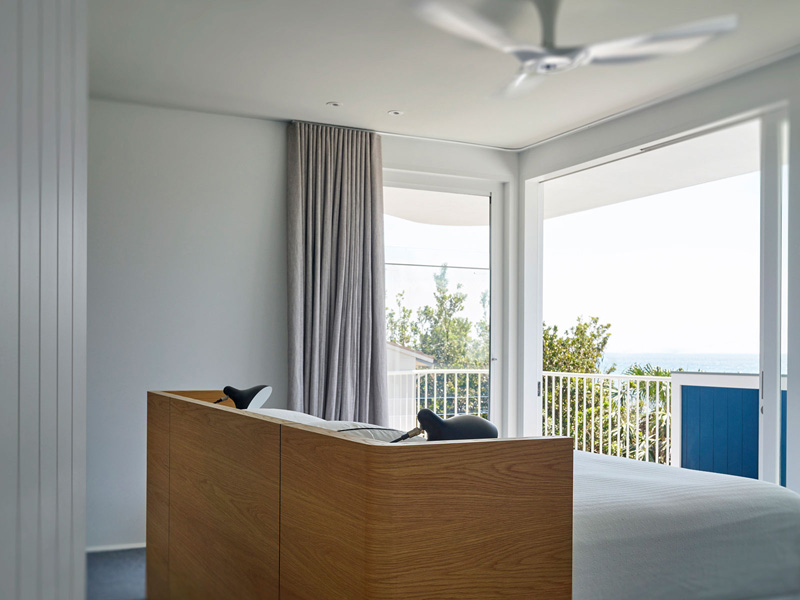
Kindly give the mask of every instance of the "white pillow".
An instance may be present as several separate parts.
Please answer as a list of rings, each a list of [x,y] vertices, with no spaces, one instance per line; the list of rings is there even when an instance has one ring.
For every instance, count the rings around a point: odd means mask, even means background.
[[[259,408],[257,409],[247,409],[248,411],[267,416],[307,425],[322,426],[328,422],[323,419],[301,412],[284,409],[268,408]]]
[[[383,441],[390,442],[401,436],[406,432],[394,429],[360,422],[346,421],[329,421],[319,426],[339,432],[361,437]]]
[[[259,409],[247,409],[251,412],[302,424],[310,425],[355,436],[389,442],[393,441],[403,435],[405,431],[360,422],[348,421],[329,421],[302,412],[280,409],[261,408]],[[426,441],[422,436],[403,441],[415,442]]]

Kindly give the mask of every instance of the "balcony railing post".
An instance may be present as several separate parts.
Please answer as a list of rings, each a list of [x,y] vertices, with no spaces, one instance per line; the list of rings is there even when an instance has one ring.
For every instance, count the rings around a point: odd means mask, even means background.
[[[487,387],[489,369],[422,369],[409,371],[392,371],[387,374],[390,392],[390,399],[394,405],[403,398],[413,403],[414,413],[406,415],[393,414],[392,419],[398,427],[406,428],[406,419],[414,420],[416,413],[423,408],[428,408],[443,418],[464,414],[473,414],[488,417],[489,407],[488,389],[484,394],[484,387]],[[471,389],[471,385],[477,383],[476,390]]]
[[[546,435],[567,435],[574,438],[574,448],[604,454],[622,456],[650,462],[651,444],[653,448],[652,461],[670,465],[672,450],[672,383],[670,377],[633,376],[629,375],[544,372],[542,381],[543,429]],[[489,374],[487,369],[428,369],[422,370],[392,372],[388,374],[394,402],[411,402],[415,409],[429,408],[444,418],[460,414],[475,414],[483,416],[490,400],[483,390]],[[404,428],[407,419],[413,421],[416,412],[402,418]],[[477,382],[477,388],[471,391],[470,384]],[[463,400],[464,406],[459,409],[459,399]],[[448,382],[452,383],[452,390],[448,391]],[[630,402],[637,402],[633,409]]]
[[[635,399],[636,407],[635,416],[636,420],[635,424],[634,455],[636,459],[640,459],[639,445],[640,437],[640,406],[641,402],[640,391],[640,384],[637,380],[636,385]]]
[[[575,448],[603,454],[622,456],[634,459],[669,464],[672,431],[671,412],[671,382],[670,377],[552,372],[543,372],[543,430],[546,435],[568,435],[573,437]]]
[[[586,451],[586,420],[587,416],[586,407],[586,393],[587,377],[582,377],[583,385],[583,404],[582,427],[582,450]]]

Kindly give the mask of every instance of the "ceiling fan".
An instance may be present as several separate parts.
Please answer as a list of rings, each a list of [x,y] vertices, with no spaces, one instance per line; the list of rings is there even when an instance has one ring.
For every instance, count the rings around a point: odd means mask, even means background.
[[[419,0],[414,8],[421,19],[446,32],[513,56],[521,63],[518,72],[505,89],[505,95],[513,96],[529,91],[543,81],[545,76],[592,64],[622,64],[690,51],[718,35],[732,31],[738,26],[737,15],[727,15],[686,24],[652,33],[581,46],[563,47],[557,46],[555,40],[555,23],[561,0],[531,0],[539,13],[542,31],[541,45],[534,45],[513,39],[503,28],[464,4],[448,0]]]

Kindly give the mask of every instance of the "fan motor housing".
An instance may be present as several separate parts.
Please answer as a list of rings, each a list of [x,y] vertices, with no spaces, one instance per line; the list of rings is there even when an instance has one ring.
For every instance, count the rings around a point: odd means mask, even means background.
[[[567,71],[582,65],[583,64],[582,53],[564,55],[550,55],[536,61],[535,70],[538,74],[552,74]]]

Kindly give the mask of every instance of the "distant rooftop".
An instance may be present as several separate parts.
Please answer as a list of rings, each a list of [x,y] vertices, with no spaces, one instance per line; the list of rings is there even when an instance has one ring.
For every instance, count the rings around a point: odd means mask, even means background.
[[[435,361],[434,357],[421,352],[421,351],[398,344],[390,341],[386,343],[397,352],[411,356],[415,358],[417,362],[417,366],[433,367]]]

